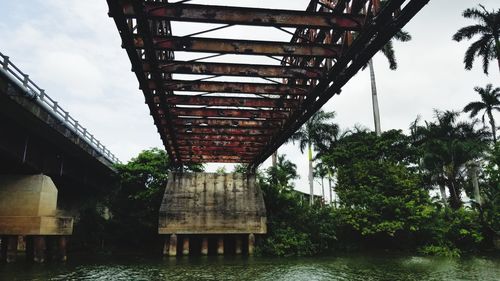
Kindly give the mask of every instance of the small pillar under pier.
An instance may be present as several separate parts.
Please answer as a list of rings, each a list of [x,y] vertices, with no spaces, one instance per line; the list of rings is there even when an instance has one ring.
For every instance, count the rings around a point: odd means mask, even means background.
[[[168,255],[171,256],[176,256],[177,254],[177,235],[175,234],[171,234],[169,240],[169,248]]]
[[[46,256],[46,240],[44,236],[34,236],[33,239],[33,261],[37,263],[41,263],[45,262]]]
[[[224,255],[224,239],[223,237],[219,237],[217,241],[217,254],[220,255]]]
[[[242,253],[242,237],[238,235],[237,237],[236,235],[235,244],[235,254],[237,255],[241,255]]]
[[[67,259],[67,237],[65,236],[61,236],[57,237],[57,252],[56,257],[58,261],[60,261],[65,262]]]
[[[252,232],[250,235],[249,233],[248,240],[248,255],[252,255],[254,254],[255,240],[255,236]]]
[[[190,238],[188,237],[184,237],[183,240],[183,247],[182,254],[185,255],[189,255],[189,244],[190,240],[189,240]]]
[[[201,254],[205,256],[208,255],[208,249],[209,245],[208,243],[208,239],[207,237],[203,237],[202,239],[201,248]]]
[[[1,254],[2,260],[4,260],[9,263],[15,261],[17,257],[18,236],[16,235],[6,235],[2,237],[2,241]]]

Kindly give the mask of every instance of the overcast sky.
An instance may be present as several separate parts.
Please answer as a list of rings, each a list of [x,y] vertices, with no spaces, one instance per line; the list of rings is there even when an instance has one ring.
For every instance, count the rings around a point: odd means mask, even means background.
[[[143,149],[162,146],[160,139],[131,68],[126,52],[121,47],[121,42],[114,21],[107,16],[108,8],[105,0],[46,0],[16,1],[0,0],[0,52],[6,55],[52,97],[56,100],[124,162],[136,155]],[[490,10],[500,8],[499,0],[432,0],[405,28],[413,37],[412,42],[395,44],[399,69],[391,72],[383,55],[376,55],[374,59],[379,97],[382,129],[406,129],[418,114],[424,119],[432,119],[433,109],[460,109],[469,102],[479,98],[472,88],[490,83],[500,87],[500,75],[495,61],[491,63],[489,76],[485,76],[478,61],[472,71],[465,71],[462,64],[463,55],[469,43],[452,41],[451,38],[458,28],[474,23],[460,16],[463,10],[481,3]],[[369,75],[368,70],[357,74],[344,88],[341,95],[333,97],[325,106],[324,110],[337,112],[336,122],[343,128],[349,128],[357,124],[373,129]],[[281,41],[288,41],[290,37],[286,33],[276,30],[253,27],[231,27],[209,35],[238,38],[243,34],[246,38]],[[192,3],[206,3],[304,10],[308,1],[297,0],[261,1],[221,1],[192,1]],[[285,153],[298,167],[301,179],[296,182],[297,189],[307,190],[307,168],[306,155],[301,154],[297,147],[287,145],[279,149],[279,153]],[[205,29],[197,24],[173,23],[173,35],[184,35]],[[248,62],[243,56],[223,56],[218,61],[226,60]],[[189,54],[177,53],[176,58],[181,59],[192,58]],[[219,166],[211,165],[210,171]],[[263,58],[262,63],[271,63]],[[262,167],[269,165],[268,159]],[[316,193],[321,191],[317,184]]]

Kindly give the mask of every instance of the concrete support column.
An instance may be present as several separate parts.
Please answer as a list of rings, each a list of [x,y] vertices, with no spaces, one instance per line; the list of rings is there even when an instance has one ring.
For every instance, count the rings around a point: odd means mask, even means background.
[[[255,236],[252,232],[250,235],[249,233],[248,240],[248,254],[249,256],[253,255],[254,251],[255,241]]]
[[[38,263],[42,263],[45,261],[46,257],[46,240],[44,236],[34,236],[33,239],[33,260]]]
[[[201,254],[205,256],[208,255],[208,238],[204,237],[203,239],[202,237],[201,250]]]
[[[164,256],[168,256],[169,254],[170,242],[170,238],[169,236],[165,236],[164,239],[163,254]]]
[[[183,242],[183,247],[182,254],[185,255],[189,255],[189,241],[190,243],[189,237],[184,237]]]
[[[1,251],[2,253],[2,257],[7,263],[13,262],[16,260],[17,254],[18,236],[16,235],[7,235],[2,238],[2,247]]]
[[[222,236],[218,238],[217,249],[217,254],[220,255],[224,255],[224,239]]]
[[[238,235],[236,238],[235,249],[235,254],[237,255],[241,255],[242,253],[242,237]]]
[[[57,238],[57,251],[56,258],[60,261],[65,262],[67,259],[67,237],[65,236],[60,236],[58,237]]]
[[[171,234],[170,236],[169,251],[169,253],[168,251],[169,256],[176,256],[177,254],[177,238],[176,234]]]

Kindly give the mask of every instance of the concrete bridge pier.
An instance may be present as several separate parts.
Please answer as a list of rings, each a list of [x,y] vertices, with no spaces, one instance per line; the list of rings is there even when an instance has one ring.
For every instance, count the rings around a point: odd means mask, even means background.
[[[175,256],[182,253],[183,255],[198,254],[198,248],[201,255],[215,254],[219,255],[230,254],[240,255],[244,253],[253,254],[254,250],[255,234],[265,234],[267,230],[266,221],[266,212],[262,192],[255,182],[255,175],[250,175],[235,173],[226,174],[208,173],[170,173],[169,178],[160,210],[159,223],[159,234],[165,235],[164,255]],[[248,250],[244,248],[248,245]]]
[[[9,262],[15,261],[18,251],[25,250],[27,258],[39,263],[45,262],[48,258],[53,260],[66,261],[66,255],[67,235],[72,235],[73,223],[73,218],[60,215],[56,208],[58,191],[50,177],[43,175],[1,175],[0,180],[0,220],[1,252],[0,256],[2,260]]]

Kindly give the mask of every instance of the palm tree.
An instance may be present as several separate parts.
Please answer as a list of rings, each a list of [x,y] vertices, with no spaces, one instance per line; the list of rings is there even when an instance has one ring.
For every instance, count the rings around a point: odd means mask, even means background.
[[[412,126],[412,136],[416,146],[421,148],[422,158],[421,165],[426,172],[431,183],[440,187],[443,201],[445,201],[445,188],[448,189],[450,196],[449,201],[450,205],[454,210],[462,206],[461,193],[466,182],[465,178],[467,169],[467,163],[475,160],[482,156],[487,147],[487,142],[489,134],[483,129],[476,130],[475,126],[478,121],[477,119],[470,122],[458,122],[459,113],[451,111],[435,111],[436,122],[426,122],[425,126],[421,126],[417,125],[418,119]]]
[[[462,14],[465,18],[477,20],[479,23],[461,28],[453,35],[453,40],[459,42],[465,39],[469,40],[477,35],[481,36],[478,40],[472,43],[467,50],[464,57],[465,69],[471,70],[476,56],[483,58],[483,70],[485,74],[488,74],[488,69],[490,60],[496,59],[500,70],[500,10],[489,12],[481,5],[478,6],[482,9],[472,8],[466,9]]]
[[[494,144],[497,140],[496,135],[496,129],[495,120],[493,116],[493,110],[500,111],[500,87],[493,89],[492,84],[488,84],[485,88],[475,87],[474,89],[481,97],[481,101],[472,102],[466,105],[463,110],[465,112],[470,112],[470,117],[472,118],[476,116],[480,111],[484,110],[484,114],[482,116],[482,121],[485,125],[485,115],[487,115],[491,126],[492,133]]]
[[[369,68],[370,72],[371,88],[372,92],[372,102],[374,121],[375,131],[378,137],[381,135],[381,128],[378,101],[376,83],[374,67],[373,61],[371,58],[368,63]],[[394,50],[393,43],[392,39],[385,44],[381,51],[388,60],[390,70],[397,70],[397,63]],[[411,40],[411,35],[405,31],[401,30],[392,38],[398,41],[406,42]],[[387,1],[381,1],[381,6],[386,5]]]
[[[276,186],[280,192],[284,190],[289,190],[293,189],[293,183],[290,183],[299,177],[296,170],[296,165],[290,161],[286,159],[286,155],[283,154],[278,156],[276,165],[272,166],[267,169],[267,174],[269,175],[270,183]]]
[[[320,178],[321,180],[322,198],[324,202],[325,200],[324,179],[324,178],[328,176],[328,170],[325,164],[320,161],[321,162],[317,163],[314,167],[313,176],[316,178]]]
[[[339,128],[337,124],[332,123],[331,121],[335,116],[335,112],[325,112],[322,109],[313,115],[298,131],[293,134],[289,140],[295,143],[295,141],[299,142],[299,146],[302,154],[307,147],[308,154],[309,170],[308,177],[310,192],[310,204],[313,205],[313,147],[317,150],[323,149],[329,146],[334,140],[334,137],[338,135]]]

